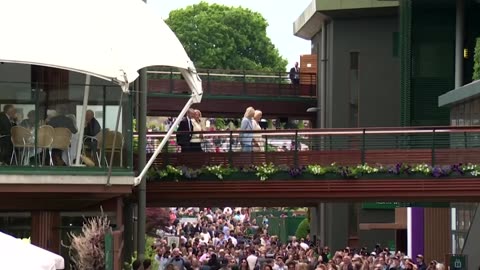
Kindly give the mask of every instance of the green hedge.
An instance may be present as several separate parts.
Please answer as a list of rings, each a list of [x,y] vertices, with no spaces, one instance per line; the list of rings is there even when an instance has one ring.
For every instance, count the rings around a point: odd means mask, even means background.
[[[302,238],[306,238],[310,231],[310,227],[309,222],[307,218],[305,218],[298,226],[296,232],[296,237],[298,240]]]

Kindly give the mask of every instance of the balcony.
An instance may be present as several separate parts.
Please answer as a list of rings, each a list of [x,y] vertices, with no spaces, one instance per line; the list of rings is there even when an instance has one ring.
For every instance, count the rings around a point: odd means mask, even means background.
[[[288,72],[268,72],[250,71],[228,70],[199,70],[199,74],[203,81],[204,96],[208,98],[209,96],[246,97],[287,97],[316,98],[316,83],[317,75],[314,73],[300,73],[300,85],[291,85]],[[188,94],[188,87],[185,81],[181,79],[181,74],[173,70],[148,70],[149,77],[148,86],[149,93],[153,96],[156,94]]]
[[[203,133],[205,144],[202,152],[182,152],[172,139],[170,144],[159,156],[149,177],[147,200],[150,206],[193,205],[209,206],[220,203],[250,206],[255,204],[268,205],[300,205],[313,204],[323,201],[396,201],[415,202],[476,201],[480,195],[480,182],[477,177],[480,167],[466,164],[480,164],[480,127],[411,127],[404,128],[280,130],[253,132],[264,147],[256,152],[241,152],[238,142],[241,131],[207,132]],[[148,134],[149,145],[151,149],[164,134]]]
[[[203,132],[203,152],[181,152],[181,148],[175,144],[175,135],[171,138],[170,143],[155,161],[155,166],[162,167],[168,164],[175,166],[185,166],[191,168],[197,168],[207,165],[223,165],[237,167],[246,167],[265,163],[293,167],[305,166],[310,164],[327,165],[335,163],[347,166],[362,164],[373,164],[392,165],[400,163],[417,164],[425,163],[432,165],[449,165],[459,163],[480,163],[480,128],[474,127],[410,127],[406,128],[377,128],[355,129],[319,129],[297,130],[275,130],[253,131],[255,137],[260,138],[262,147],[258,152],[241,152],[238,139],[242,131],[225,131]],[[165,133],[149,133],[147,138],[149,144],[152,150],[163,137]]]
[[[268,111],[269,117],[275,118],[286,117],[292,117],[296,119],[313,119],[314,114],[305,112],[308,108],[316,106],[316,73],[301,73],[300,85],[292,85],[286,72],[268,72],[224,70],[199,70],[199,74],[202,78],[204,94],[202,103],[196,104],[195,108],[200,109],[205,116],[216,117],[237,117],[243,114],[246,107],[251,106],[255,108],[260,108],[264,111]],[[180,74],[169,69],[149,70],[148,89],[149,93],[148,116],[176,116],[188,97],[188,88]]]
[[[0,183],[5,185],[26,184],[43,184],[47,185],[64,184],[80,185],[93,184],[106,184],[112,150],[115,151],[112,168],[111,184],[131,185],[133,181],[132,136],[132,104],[129,96],[124,97],[123,103],[119,104],[121,89],[117,86],[101,80],[94,79],[90,85],[90,95],[87,108],[98,124],[94,129],[87,128],[83,138],[79,138],[80,122],[85,84],[84,75],[57,69],[23,65],[1,64],[8,76],[19,79],[10,81],[2,77],[0,81],[0,104],[2,111],[0,115],[0,157],[1,167]],[[79,148],[83,160],[85,156],[93,162],[76,167],[75,161]],[[121,108],[119,132],[114,133],[117,114]],[[113,143],[113,137],[116,137],[115,147]]]

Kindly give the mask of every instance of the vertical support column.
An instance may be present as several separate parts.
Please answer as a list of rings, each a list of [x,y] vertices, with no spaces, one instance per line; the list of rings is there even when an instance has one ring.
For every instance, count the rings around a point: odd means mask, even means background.
[[[146,132],[147,96],[147,72],[145,68],[140,71],[140,88],[139,99],[140,107],[139,105],[138,126],[138,168],[144,168],[146,164]],[[138,221],[137,242],[138,240],[137,249],[137,253],[138,259],[143,260],[145,253],[145,246],[146,238],[145,240],[146,204],[146,178],[144,177],[141,181],[138,187]]]
[[[424,208],[410,207],[407,210],[407,241],[408,249],[407,254],[412,258],[416,257],[419,254],[424,254],[424,242],[425,238],[424,237]]]
[[[317,105],[318,109],[317,122],[317,128],[326,128],[326,107],[327,73],[327,25],[325,20],[322,25],[320,56],[320,79],[318,83],[320,84],[320,92],[317,96]],[[318,220],[317,223],[318,229],[316,232],[318,236],[321,241],[321,245],[323,246],[327,245],[328,242],[326,238],[326,216],[325,212],[326,206],[324,202],[322,202],[316,207]],[[324,142],[321,142],[322,147]]]
[[[328,245],[328,239],[326,239],[326,228],[325,223],[326,225],[325,208],[325,203],[318,203],[315,207],[311,207],[309,208],[310,214],[310,239],[312,240],[315,238],[312,236],[316,236],[316,240],[320,240],[320,245],[323,246]]]
[[[123,254],[124,256],[123,261],[127,261],[130,262],[134,252],[134,224],[133,212],[132,203],[128,201],[125,201],[124,206],[124,211],[123,215],[124,219],[124,250]]]
[[[123,198],[121,197],[117,197],[116,200],[116,225],[118,230],[120,230],[123,228],[124,224],[124,216],[123,207],[124,209]]]
[[[144,168],[146,164],[146,129],[147,103],[148,89],[147,85],[148,81],[147,74],[147,68],[141,69],[139,74],[140,79],[139,84],[140,88],[139,95],[139,104],[138,127],[138,168]],[[146,231],[146,176],[141,181],[138,187],[138,214],[137,247],[137,255],[138,259],[143,260],[145,255],[145,247],[146,241],[145,237]],[[148,0],[142,0],[146,3]]]
[[[459,88],[459,87],[463,86],[463,60],[464,38],[464,25],[465,20],[464,16],[465,12],[465,4],[464,0],[456,0],[456,23],[455,46],[455,88]]]
[[[311,207],[309,209],[309,214],[310,236],[310,240],[312,241],[315,239],[319,239],[319,219],[320,217],[318,215],[318,204],[317,206]]]
[[[411,49],[412,27],[412,0],[400,0],[400,48],[401,70],[401,126],[411,126],[411,103],[411,72],[412,58]]]
[[[452,253],[451,244],[451,208],[426,208],[424,214],[425,225],[424,242],[425,243],[424,252],[425,259],[427,262],[433,260],[437,260],[440,258],[444,258],[445,255]]]
[[[44,211],[35,211],[31,212],[32,220],[31,229],[32,227],[31,243],[37,246],[55,253],[60,253],[60,233],[59,228],[61,224],[60,212]]]
[[[319,225],[319,232],[318,230],[320,241],[321,239],[321,244],[322,246],[329,245],[329,241],[326,236],[326,226],[327,222],[326,213],[326,203],[322,203],[324,202],[320,203],[318,207]],[[329,221],[332,222],[332,220]]]
[[[317,128],[325,128],[326,112],[326,79],[327,45],[326,46],[327,38],[327,31],[326,22],[323,22],[321,30],[321,36],[320,59],[320,76],[319,85],[320,90],[317,96]]]
[[[123,212],[124,205],[122,197],[116,197],[116,229],[113,233],[113,239],[114,241],[113,250],[114,270],[121,270],[123,265],[124,251],[125,232]]]

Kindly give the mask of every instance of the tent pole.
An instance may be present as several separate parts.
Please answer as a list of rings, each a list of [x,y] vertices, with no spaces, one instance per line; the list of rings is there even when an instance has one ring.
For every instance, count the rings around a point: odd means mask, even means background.
[[[109,164],[108,174],[107,179],[107,186],[111,186],[110,181],[112,172],[114,155],[116,146],[117,135],[119,126],[120,116],[122,111],[122,107],[123,99],[124,95],[125,95],[123,91],[121,91],[121,94],[117,116],[115,128],[115,131],[113,139],[110,159]],[[123,149],[120,149],[120,151],[123,151]],[[120,166],[123,166],[123,164],[120,164]]]
[[[87,109],[89,96],[91,78],[90,75],[86,75],[85,82],[84,98],[83,103],[82,112],[80,116],[80,124],[78,128],[79,129],[79,133],[77,145],[77,150],[76,155],[75,166],[80,166],[80,164],[81,158],[80,158],[83,146],[84,127],[85,125],[85,117]]]
[[[146,124],[147,108],[147,69],[145,68],[140,70],[139,75],[140,75],[139,84],[140,88],[139,91],[139,115],[137,115],[138,125],[138,168],[144,168],[146,161],[146,145],[147,123]],[[145,177],[141,177],[141,183],[137,191],[138,197],[138,210],[137,215],[138,219],[137,234],[137,255],[138,259],[143,260],[145,255],[146,231],[146,181]]]
[[[194,99],[195,98],[191,97],[186,104],[174,122],[171,126],[159,145],[151,157],[146,165],[141,172],[139,176],[135,178],[134,185],[138,185],[143,177],[145,177],[146,174],[152,165],[158,155],[159,155],[163,148],[166,144],[173,133],[175,128],[180,122],[184,117],[187,112],[190,108],[193,103]],[[140,136],[139,139],[141,139]]]

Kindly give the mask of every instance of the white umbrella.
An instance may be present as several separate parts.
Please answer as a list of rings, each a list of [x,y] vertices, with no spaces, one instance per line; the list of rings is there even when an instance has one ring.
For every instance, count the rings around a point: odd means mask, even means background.
[[[6,62],[39,65],[60,68],[87,74],[86,82],[88,86],[91,75],[118,83],[124,92],[128,91],[129,84],[137,78],[139,69],[150,66],[169,66],[179,68],[192,92],[192,96],[183,109],[172,127],[176,126],[183,117],[190,106],[201,101],[202,93],[201,80],[197,75],[193,64],[176,36],[160,17],[154,15],[144,2],[140,0],[4,0],[0,2],[2,33],[2,40],[0,44],[0,62]],[[137,185],[142,178],[173,132],[171,128],[136,181]],[[86,85],[84,102],[84,108],[80,126],[83,126],[88,99],[89,89]],[[79,138],[83,138],[83,129],[80,128]],[[79,162],[79,155],[81,151],[77,151],[77,162]],[[79,150],[83,144],[79,143]]]
[[[64,269],[64,259],[60,256],[51,252],[30,244],[6,234],[0,232],[0,253],[1,269],[31,270],[49,270]]]

